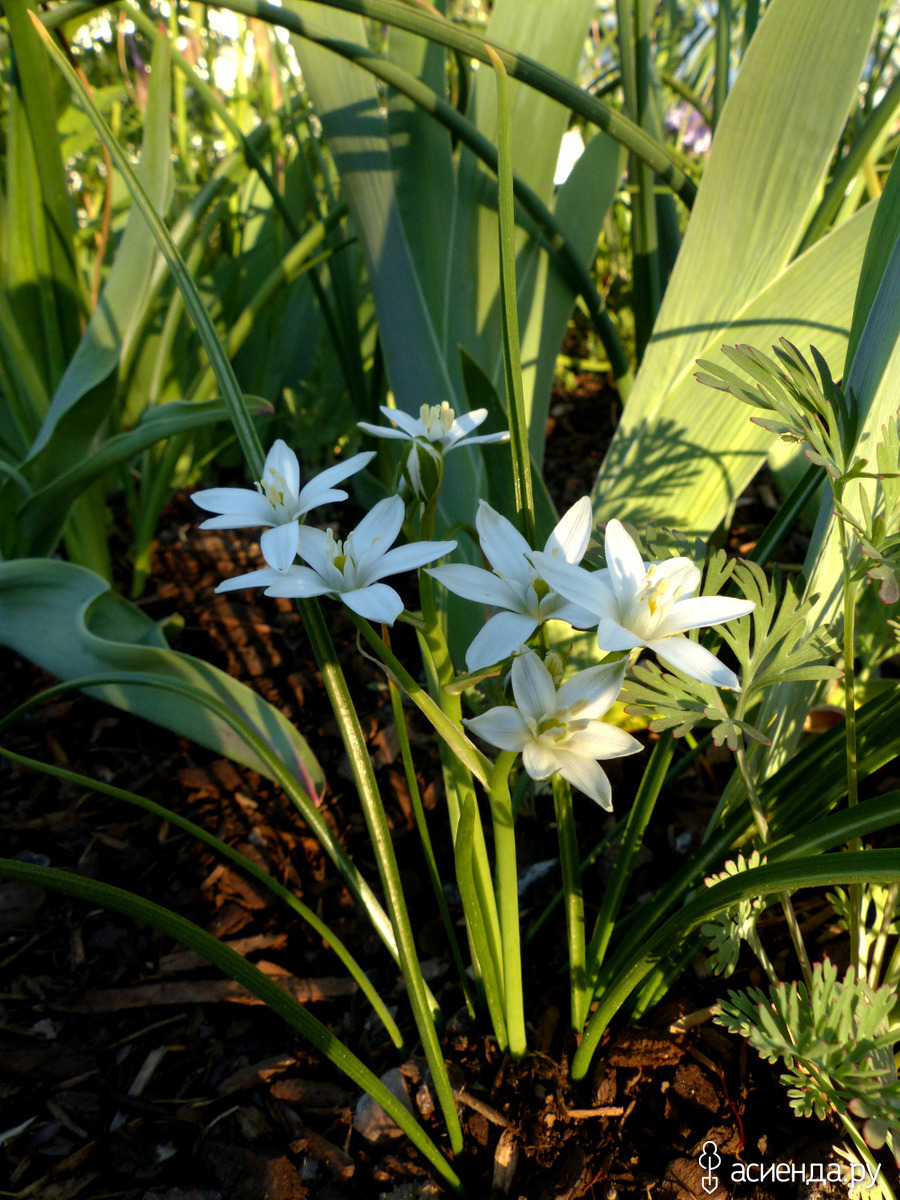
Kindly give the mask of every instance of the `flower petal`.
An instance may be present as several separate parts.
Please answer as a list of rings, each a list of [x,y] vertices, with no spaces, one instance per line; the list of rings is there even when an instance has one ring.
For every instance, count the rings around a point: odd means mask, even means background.
[[[612,811],[612,799],[610,783],[604,771],[597,762],[561,752],[558,757],[560,764],[558,772],[577,789],[607,811]]]
[[[307,512],[313,508],[336,498],[331,490],[334,486],[362,470],[375,456],[375,452],[367,451],[355,455],[324,470],[306,484],[299,494],[297,515]],[[341,491],[339,499],[345,499],[347,494]]]
[[[316,572],[324,578],[334,571],[332,562],[328,553],[329,537],[327,532],[312,526],[303,525],[298,527],[297,540],[297,554]]]
[[[542,743],[532,740],[524,748],[522,752],[524,768],[530,777],[537,781],[544,781],[557,772],[559,768],[558,753]]]
[[[449,591],[466,599],[515,611],[519,606],[519,597],[514,588],[494,574],[481,568],[465,564],[448,564],[429,569],[428,573],[446,587]]]
[[[402,410],[391,408],[387,406],[380,406],[380,410],[385,417],[398,427],[410,438],[425,436],[424,428],[421,421]]]
[[[204,510],[229,516],[234,519],[234,523],[228,525],[218,524],[214,526],[205,523],[201,528],[231,528],[250,527],[258,525],[271,525],[274,512],[273,507],[267,499],[255,490],[243,488],[211,488],[193,493],[191,500]]]
[[[356,613],[373,622],[392,625],[403,610],[403,602],[398,593],[390,586],[379,583],[341,593],[340,597],[343,602]]]
[[[624,651],[638,648],[646,644],[642,639],[610,617],[602,617],[599,622],[597,630],[598,648],[607,653]]]
[[[281,478],[285,483],[285,500],[286,506],[290,507],[291,501],[299,494],[300,486],[300,470],[297,455],[282,439],[277,439],[267,454],[264,466],[263,479],[271,473]]]
[[[676,601],[664,615],[658,627],[658,635],[663,637],[693,629],[716,624],[747,615],[756,607],[752,601],[720,596],[693,597]]]
[[[647,569],[634,541],[619,520],[613,519],[608,522],[605,537],[605,555],[607,567],[610,573],[610,584],[618,600],[631,600],[644,583]]]
[[[688,558],[681,556],[663,560],[654,564],[656,581],[666,580],[672,592],[680,588],[684,596],[690,596],[699,588],[702,576],[701,570]]]
[[[561,556],[569,563],[574,564],[580,563],[589,544],[592,524],[592,512],[590,498],[585,496],[568,510],[554,528],[544,548],[544,553]]]
[[[511,706],[499,706],[491,709],[477,717],[463,720],[463,724],[484,740],[501,750],[521,752],[531,739],[531,733],[518,709]]]
[[[565,744],[565,751],[586,759],[609,759],[631,755],[644,749],[637,739],[618,727],[601,721],[592,721],[585,729],[572,732]]]
[[[385,553],[369,573],[367,580],[377,580],[386,576],[418,568],[441,557],[455,549],[457,545],[456,541],[421,541],[394,548]]]
[[[460,437],[465,437],[485,421],[489,411],[484,407],[461,414],[454,422],[450,432],[458,433]]]
[[[740,691],[740,685],[737,676],[720,662],[713,654],[698,644],[681,635],[674,635],[648,643],[648,648],[654,651],[663,661],[695,679],[719,687]]]
[[[509,520],[499,514],[485,501],[481,499],[475,521],[482,550],[495,570],[510,581],[529,582],[531,577],[530,565],[524,555],[532,553],[531,547]]]
[[[328,582],[309,567],[295,566],[289,572],[278,573],[280,577],[268,587],[265,594],[271,597],[308,598],[329,594],[333,589],[329,587]]]
[[[570,602],[592,614],[597,620],[602,616],[618,617],[618,603],[609,583],[609,575],[606,570],[591,572],[557,557],[541,552],[537,552],[529,556],[540,576],[556,592]]]
[[[485,434],[479,435],[472,437],[467,435],[464,439],[466,446],[504,443],[510,441],[510,435],[509,431],[503,431],[499,433]],[[445,452],[455,448],[463,439],[458,437],[446,448]]]
[[[409,435],[403,431],[392,426],[379,426],[365,422],[357,422],[357,427],[373,436],[380,438],[402,440],[410,440]]]
[[[533,650],[527,650],[515,657],[511,671],[511,679],[512,689],[518,708],[529,718],[536,722],[557,712],[557,693],[549,671],[543,662]]]
[[[272,567],[280,571],[286,570],[293,562],[297,553],[298,545],[299,525],[295,520],[263,531],[260,540],[260,546],[266,562]]]
[[[565,681],[559,689],[557,696],[557,711],[563,713],[578,707],[577,715],[594,719],[607,712],[618,697],[623,684],[627,660],[623,659],[612,663],[603,663],[578,672]]]
[[[258,569],[223,581],[214,589],[217,594],[251,587],[266,586],[281,581],[284,577],[282,573],[270,567]]]
[[[556,593],[552,592],[539,603],[539,614],[543,620],[557,620],[566,622],[578,629],[589,629],[597,624],[597,615],[568,602]]]
[[[366,514],[352,533],[354,555],[358,564],[363,560],[368,560],[373,552],[379,557],[391,547],[399,534],[405,514],[405,506],[400,496],[394,495],[381,500]]]
[[[491,617],[472,641],[466,653],[466,664],[469,671],[475,671],[506,659],[533,634],[538,625],[536,620],[514,612],[500,612]]]

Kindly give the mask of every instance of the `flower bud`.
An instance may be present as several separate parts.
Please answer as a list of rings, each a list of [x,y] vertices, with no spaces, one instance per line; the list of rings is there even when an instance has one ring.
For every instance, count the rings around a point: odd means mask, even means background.
[[[399,470],[400,492],[406,497],[411,496],[427,504],[437,495],[442,484],[444,471],[443,453],[439,445],[421,438],[416,438],[410,441],[401,461]]]

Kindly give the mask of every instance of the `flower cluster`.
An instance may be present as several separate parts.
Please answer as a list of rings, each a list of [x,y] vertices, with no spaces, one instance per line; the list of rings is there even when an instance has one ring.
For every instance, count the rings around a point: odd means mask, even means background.
[[[381,579],[427,564],[456,548],[456,541],[424,541],[392,549],[402,526],[406,508],[398,495],[379,501],[342,543],[331,532],[301,525],[301,519],[309,510],[326,502],[346,499],[347,493],[331,487],[360,470],[375,456],[369,451],[325,471],[301,489],[299,464],[295,454],[279,439],[268,453],[258,490],[220,488],[197,492],[193,500],[206,510],[223,514],[203,522],[200,528],[236,528],[269,525],[259,540],[268,566],[222,582],[216,592],[263,586],[266,595],[305,598],[327,596],[341,600],[348,608],[367,619],[392,625],[405,607],[398,593]],[[305,565],[293,562],[299,554]]]
[[[678,557],[656,563],[646,563],[622,523],[611,519],[605,532],[605,567],[591,572],[580,566],[591,537],[592,511],[587,497],[565,512],[541,550],[531,547],[515,526],[482,499],[474,522],[489,569],[461,563],[431,567],[428,573],[451,592],[495,610],[466,650],[466,665],[472,673],[512,661],[509,676],[513,702],[499,705],[466,722],[471,730],[497,749],[521,753],[524,770],[538,782],[559,774],[604,808],[611,808],[610,785],[599,761],[638,752],[640,743],[616,726],[601,720],[619,696],[629,658],[648,648],[667,664],[705,683],[739,691],[738,677],[686,633],[748,614],[754,603],[720,596],[697,596],[702,573],[688,558]],[[429,564],[456,548],[456,541],[421,541],[394,547],[407,511],[399,494],[380,500],[346,538],[302,523],[310,509],[347,496],[336,486],[366,466],[374,454],[359,454],[325,471],[301,488],[298,457],[279,439],[269,452],[257,490],[216,488],[196,493],[194,502],[214,515],[201,528],[266,527],[259,541],[267,566],[221,583],[217,592],[261,585],[270,597],[333,597],[367,620],[392,625],[403,611],[403,600],[383,578]],[[470,437],[487,416],[486,409],[459,416],[446,404],[421,407],[418,419],[394,409],[382,408],[392,427],[358,424],[373,436],[408,441],[404,479],[422,499],[420,454],[434,457],[439,487],[443,457],[458,445],[507,441],[508,432]],[[564,667],[559,655],[540,656],[527,644],[549,619],[584,630],[596,629],[597,649],[613,658],[563,679]]]

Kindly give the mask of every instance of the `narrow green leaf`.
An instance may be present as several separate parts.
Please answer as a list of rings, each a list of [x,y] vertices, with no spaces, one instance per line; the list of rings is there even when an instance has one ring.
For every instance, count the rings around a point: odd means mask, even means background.
[[[463,1189],[459,1178],[409,1112],[381,1081],[329,1030],[288,993],[256,967],[221,941],[198,926],[165,908],[125,890],[58,869],[2,858],[0,862],[0,876],[44,887],[113,910],[158,929],[195,951],[264,1002],[269,1008],[308,1039],[314,1047],[378,1102],[455,1192],[462,1196]]]

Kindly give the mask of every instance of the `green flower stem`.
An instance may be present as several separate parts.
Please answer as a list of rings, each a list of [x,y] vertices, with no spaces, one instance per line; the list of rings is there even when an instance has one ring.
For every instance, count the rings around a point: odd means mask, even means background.
[[[398,946],[402,971],[414,1016],[449,1135],[454,1154],[462,1153],[463,1139],[455,1102],[435,1026],[435,1017],[440,1014],[423,978],[394,850],[392,838],[355,708],[321,609],[315,599],[297,601],[341,734],[365,816]]]
[[[514,820],[508,782],[509,772],[517,757],[515,752],[502,751],[498,756],[490,781],[489,798],[493,825],[495,849],[495,883],[501,928],[507,1026],[510,1056],[516,1060],[524,1055],[527,1047],[524,1022],[518,892],[518,883]]]
[[[435,857],[413,762],[408,731],[404,714],[400,689],[393,680],[389,678],[388,683],[392,708],[404,772],[429,877],[439,910],[470,1016],[475,1018],[475,1007],[457,937],[447,904]]]
[[[402,1034],[384,1003],[360,965],[336,935],[313,911],[262,867],[216,836],[170,809],[137,794],[60,767],[44,763],[0,747],[0,756],[29,770],[34,770],[127,803],[151,813],[207,845],[256,880],[312,927],[344,965],[381,1020],[393,1043],[403,1054],[406,1050]]]
[[[583,879],[585,872],[597,859],[611,842],[617,838],[623,831],[625,824],[624,819],[616,823],[580,862],[579,867],[579,873]],[[558,906],[564,902],[565,896],[564,892],[560,890],[549,902],[540,915],[531,925],[524,939],[526,948],[546,923]]]
[[[488,785],[490,763],[486,758],[462,732],[459,726],[452,721],[432,698],[416,681],[403,666],[366,619],[347,609],[354,624],[404,691],[429,720],[435,730],[447,743],[460,760],[484,786]]]
[[[869,974],[869,983],[872,988],[877,988],[887,942],[900,895],[900,882],[891,885],[883,910],[872,952]]]
[[[467,797],[471,797],[473,818],[471,867],[475,899],[480,909],[479,920],[484,932],[483,946],[488,947],[498,991],[503,995],[500,927],[483,828],[475,796],[471,773],[444,740],[440,739],[439,743],[452,840],[456,845],[461,811]],[[419,632],[419,641],[430,692],[442,711],[457,729],[461,728],[462,712],[461,697],[445,690],[445,686],[454,678],[454,671],[441,619],[434,600],[434,581],[425,571],[419,571],[421,601],[425,628]],[[426,524],[426,528],[419,533],[422,540],[430,540],[434,527]],[[495,1032],[505,1048],[505,1032],[498,1029],[495,1023]],[[481,972],[483,965],[475,955],[475,972]]]
[[[753,776],[748,765],[742,738],[738,743],[735,755],[761,841],[765,845],[769,839],[768,823],[765,816]],[[788,891],[783,891],[779,897],[790,934],[803,974],[808,989],[812,988],[812,969],[799,924]],[[774,982],[779,982],[772,972],[771,964],[763,951],[758,938],[754,933],[754,938],[747,939],[764,969]],[[739,701],[738,710],[743,717],[743,704]]]
[[[839,517],[837,521],[843,569],[843,658],[844,662],[847,799],[849,808],[855,808],[858,803],[858,765],[855,693],[855,607],[857,586],[851,575],[850,554],[844,522]],[[862,890],[860,885],[850,885],[850,919],[851,961],[859,978],[865,978],[864,946],[860,922]],[[858,837],[850,841],[851,850],[860,850],[863,844]],[[835,499],[840,501],[843,488],[835,488]]]
[[[622,840],[594,928],[586,959],[586,984],[583,1006],[578,1015],[579,1025],[583,1025],[596,987],[598,977],[632,870],[635,860],[674,752],[674,738],[669,730],[661,735],[654,748],[643,775],[634,804],[628,816]]]
[[[574,820],[571,791],[567,781],[556,773],[552,780],[564,899],[566,912],[570,985],[570,1004],[572,1028],[579,1032],[583,1028],[588,1006],[585,995],[586,960],[584,904],[576,827]]]

